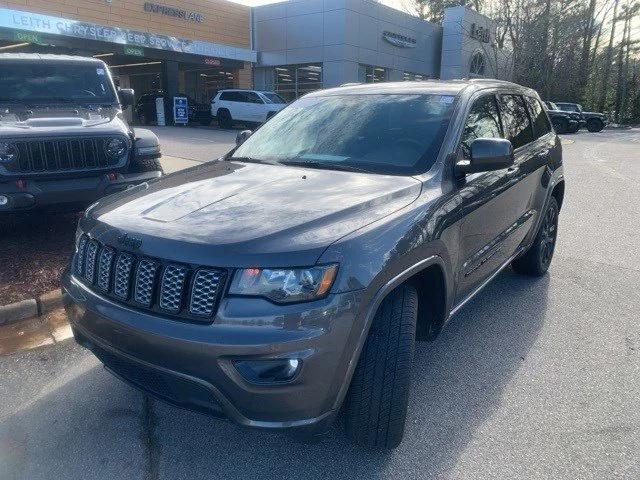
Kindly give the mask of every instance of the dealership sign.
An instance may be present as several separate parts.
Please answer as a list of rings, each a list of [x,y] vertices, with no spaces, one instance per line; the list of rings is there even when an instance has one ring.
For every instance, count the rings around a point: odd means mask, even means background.
[[[145,2],[143,8],[145,12],[156,13],[163,15],[177,18],[199,23],[203,22],[204,18],[202,14],[196,12],[192,12],[182,9],[149,2]]]
[[[383,39],[389,43],[397,47],[404,48],[415,48],[417,45],[417,39],[403,35],[393,32],[387,31],[383,31]]]
[[[490,43],[491,36],[489,28],[477,25],[476,23],[471,23],[470,37],[484,43]]]
[[[218,57],[251,62],[256,62],[257,56],[255,52],[248,49],[195,40],[188,40],[175,37],[144,32],[123,28],[106,26],[80,21],[16,10],[0,8],[0,28],[7,28],[40,33],[67,36],[76,38],[94,40],[146,48],[150,48],[213,57]]]

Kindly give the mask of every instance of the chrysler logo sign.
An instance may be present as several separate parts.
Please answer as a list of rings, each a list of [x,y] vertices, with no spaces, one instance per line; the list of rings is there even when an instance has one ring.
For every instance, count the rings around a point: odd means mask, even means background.
[[[144,12],[156,13],[189,21],[200,23],[205,19],[202,14],[196,12],[192,12],[182,9],[149,2],[144,2]]]
[[[417,40],[414,38],[406,36],[393,32],[387,31],[383,31],[383,39],[389,43],[397,47],[404,48],[415,48],[417,45]]]

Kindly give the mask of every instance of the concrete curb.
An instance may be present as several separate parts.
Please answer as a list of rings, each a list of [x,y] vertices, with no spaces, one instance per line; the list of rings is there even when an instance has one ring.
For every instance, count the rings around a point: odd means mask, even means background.
[[[29,318],[43,315],[63,306],[61,289],[57,289],[35,298],[25,300],[0,307],[0,325],[5,325]]]

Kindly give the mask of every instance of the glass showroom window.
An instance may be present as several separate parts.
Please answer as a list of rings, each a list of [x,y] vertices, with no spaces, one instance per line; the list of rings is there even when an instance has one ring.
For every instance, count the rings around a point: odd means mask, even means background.
[[[305,94],[322,88],[322,64],[311,64],[309,65],[294,65],[275,67],[275,89],[278,94],[288,101],[294,100]]]
[[[362,83],[374,83],[383,82],[387,80],[387,71],[385,68],[374,66],[360,64],[358,74],[358,81]]]
[[[409,72],[404,72],[403,79],[405,81],[421,81],[430,78],[426,75]]]

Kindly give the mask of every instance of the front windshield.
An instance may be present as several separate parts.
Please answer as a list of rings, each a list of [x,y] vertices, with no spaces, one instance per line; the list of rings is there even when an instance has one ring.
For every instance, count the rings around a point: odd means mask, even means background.
[[[305,97],[291,104],[265,124],[243,143],[230,158],[266,162],[307,163],[315,168],[348,168],[386,174],[409,175],[426,172],[436,159],[450,119],[454,96],[429,94],[378,94],[374,95],[334,95]]]
[[[268,92],[262,92],[262,95],[267,99],[268,103],[275,104],[286,104],[286,102],[283,98],[278,95],[274,93]]]
[[[3,62],[0,72],[0,101],[15,103],[30,103],[34,102],[53,103],[116,103],[115,93],[108,73],[104,67],[97,63],[85,63],[73,62],[65,63],[21,62],[9,63]]]

